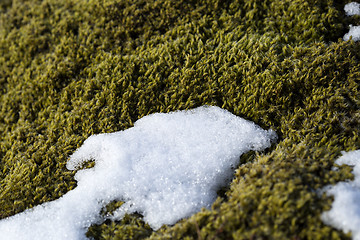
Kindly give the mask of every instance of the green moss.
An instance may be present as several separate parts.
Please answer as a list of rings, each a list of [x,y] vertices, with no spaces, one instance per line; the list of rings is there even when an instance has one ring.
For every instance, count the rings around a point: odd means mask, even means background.
[[[205,104],[220,106],[265,128],[273,128],[279,136],[279,141],[273,148],[261,153],[252,153],[244,156],[225,195],[219,197],[211,209],[205,210],[172,226],[165,226],[155,233],[136,215],[128,216],[119,222],[108,222],[90,227],[88,235],[97,239],[118,239],[137,238],[170,239],[344,239],[349,236],[323,224],[319,215],[331,206],[331,198],[316,193],[317,189],[352,177],[350,167],[341,167],[338,172],[332,171],[335,160],[342,152],[360,148],[359,43],[344,42],[340,39],[347,30],[348,23],[358,24],[358,18],[344,16],[343,7],[347,1],[324,0],[310,1],[303,0],[191,1],[122,1],[118,0],[98,1],[13,0],[0,2],[0,190],[0,219],[12,215],[39,204],[56,199],[75,187],[74,173],[64,168],[68,158],[90,134],[123,130],[131,127],[136,120],[151,113],[193,108]]]

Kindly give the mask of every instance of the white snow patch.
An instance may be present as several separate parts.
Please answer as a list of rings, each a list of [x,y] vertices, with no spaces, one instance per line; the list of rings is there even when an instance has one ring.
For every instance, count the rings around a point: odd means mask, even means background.
[[[356,26],[350,25],[350,29],[349,32],[344,35],[343,39],[346,41],[350,39],[351,36],[352,38],[352,40],[355,41],[359,41],[360,39],[360,26]]]
[[[351,36],[354,41],[359,41],[360,39],[360,26],[356,26],[350,25],[350,28],[349,32],[345,34],[343,38],[345,41],[349,40]],[[352,2],[345,5],[344,10],[348,16],[359,15],[360,15],[360,4],[356,2]]]
[[[356,15],[360,15],[360,4],[356,2],[353,2],[349,3],[344,6],[344,10],[347,15],[350,16]]]
[[[353,240],[360,240],[360,150],[349,152],[343,152],[343,154],[335,163],[340,165],[343,164],[354,166],[353,173],[355,177],[354,181],[345,182],[341,182],[333,186],[330,186],[326,192],[330,195],[334,196],[334,201],[332,204],[332,209],[329,211],[323,213],[321,217],[325,223],[345,232],[345,233],[352,232]]]
[[[166,114],[158,113],[144,117],[136,122],[134,127],[124,131],[90,136],[84,143],[70,158],[66,167],[71,170],[77,170],[85,161],[94,160],[95,164],[94,168],[78,170],[75,177],[78,183],[77,187],[59,199],[33,208],[16,215],[0,221],[0,239],[86,239],[85,234],[91,224],[104,222],[104,217],[100,213],[102,208],[114,200],[121,200],[125,202],[110,218],[115,219],[121,219],[125,213],[141,213],[152,228],[156,230],[164,224],[174,224],[179,220],[190,216],[204,208],[209,208],[217,196],[216,191],[222,186],[228,183],[234,173],[233,169],[239,162],[240,155],[250,150],[261,150],[269,147],[276,138],[275,132],[271,130],[266,131],[251,122],[236,116],[221,108],[204,106],[190,111],[179,111]]]

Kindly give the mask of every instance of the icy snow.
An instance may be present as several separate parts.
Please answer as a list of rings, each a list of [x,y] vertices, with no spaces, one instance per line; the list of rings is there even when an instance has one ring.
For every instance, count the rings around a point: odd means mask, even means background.
[[[105,217],[113,219],[121,219],[124,215],[137,212],[143,215],[143,219],[155,230],[159,228],[164,224],[174,224],[179,220],[190,216],[204,208],[209,208],[217,196],[216,191],[222,186],[228,183],[232,176],[234,167],[238,164],[240,155],[250,150],[261,150],[269,147],[276,138],[276,134],[271,130],[266,131],[251,122],[236,116],[227,111],[217,107],[204,106],[188,111],[179,111],[167,114],[157,113],[144,117],[136,122],[133,128],[114,133],[94,135],[88,138],[83,144],[70,158],[67,164],[67,169],[74,170],[81,168],[84,162],[91,160],[95,161],[95,167],[88,169],[79,169],[75,176],[78,183],[77,187],[59,199],[33,208],[24,212],[0,221],[0,239],[86,239],[85,234],[91,224],[103,222]],[[112,216],[101,216],[100,211],[109,203],[115,200],[121,200],[125,202]]]
[[[353,173],[355,177],[354,181],[346,182],[341,182],[335,185],[330,187],[327,191],[328,194],[334,196],[334,201],[331,210],[323,213],[322,215],[322,219],[325,223],[330,225],[340,230],[342,230],[346,233],[351,232],[354,240],[360,240],[360,150],[349,152],[343,152],[343,155],[335,163],[340,165],[345,164],[354,166]]]
[[[345,34],[343,38],[345,41],[349,40],[351,36],[354,41],[359,41],[360,39],[360,26],[356,26],[350,25],[350,29],[348,33]],[[360,15],[360,4],[355,2],[351,2],[351,3],[346,4],[344,8],[345,12],[348,16],[356,15]]]

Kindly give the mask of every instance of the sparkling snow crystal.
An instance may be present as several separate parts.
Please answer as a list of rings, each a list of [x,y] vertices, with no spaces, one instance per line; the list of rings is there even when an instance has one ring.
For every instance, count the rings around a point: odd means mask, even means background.
[[[360,240],[360,150],[345,153],[344,151],[342,158],[341,156],[336,162],[338,164],[345,164],[349,165],[354,166],[353,171],[354,176],[355,174],[355,180],[350,182],[341,182],[335,185],[330,187],[327,191],[328,194],[334,196],[334,201],[332,205],[332,209],[322,214],[322,220],[326,223],[340,230],[343,230],[345,233],[352,232],[353,239]]]
[[[349,40],[351,36],[354,41],[359,41],[360,39],[360,26],[356,26],[350,25],[350,29],[348,33],[345,34],[343,38],[345,41]],[[349,16],[356,15],[360,15],[360,4],[355,2],[353,2],[345,5],[344,9],[346,14]]]
[[[121,219],[125,213],[140,213],[153,229],[158,229],[164,224],[172,224],[199,211],[202,207],[209,208],[217,196],[216,191],[230,180],[233,173],[232,168],[238,164],[240,155],[250,150],[261,150],[270,146],[276,135],[272,130],[266,131],[254,124],[217,107],[209,107],[205,106],[189,111],[179,111],[166,114],[158,113],[147,116],[137,121],[134,127],[123,131],[107,134],[92,135],[84,143],[70,158],[67,165],[68,169],[73,170],[79,169],[84,162],[91,160],[95,161],[95,167],[88,169],[78,170],[75,177],[78,183],[77,187],[59,199],[36,207],[11,217],[0,222],[0,238],[11,239],[86,239],[85,234],[89,225],[103,222],[105,217],[100,214],[102,208],[112,201],[121,200],[125,202],[113,215],[108,217],[114,219]]]

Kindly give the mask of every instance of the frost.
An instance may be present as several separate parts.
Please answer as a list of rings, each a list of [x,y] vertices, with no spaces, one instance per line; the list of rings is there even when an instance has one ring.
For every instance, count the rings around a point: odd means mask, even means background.
[[[335,162],[340,165],[343,164],[354,166],[353,171],[355,177],[354,181],[348,182],[341,182],[335,185],[330,187],[327,191],[328,194],[334,196],[334,201],[332,205],[332,210],[322,213],[322,219],[325,223],[345,232],[345,233],[352,232],[353,239],[360,240],[360,171],[360,150],[349,152],[346,153],[344,151],[342,156]]]
[[[351,36],[354,41],[359,41],[360,39],[360,26],[355,26],[349,25],[350,29],[348,33],[345,34],[343,38],[345,41],[349,40]],[[360,4],[355,2],[352,2],[345,5],[344,10],[348,16],[359,15],[360,15]]]
[[[233,169],[239,162],[240,155],[250,150],[261,150],[269,147],[276,138],[276,134],[272,130],[266,131],[249,121],[245,120],[217,107],[209,107],[205,106],[189,111],[179,111],[166,114],[158,113],[144,117],[136,122],[133,128],[115,133],[94,135],[88,138],[83,144],[70,158],[67,164],[68,169],[73,170],[79,169],[86,161],[95,160],[94,168],[78,170],[75,177],[78,183],[76,188],[57,200],[36,207],[1,221],[0,226],[1,235],[8,239],[85,239],[85,233],[91,224],[103,222],[105,217],[113,219],[121,219],[124,215],[136,212],[142,214],[144,219],[155,230],[159,228],[164,224],[174,224],[179,220],[190,216],[204,208],[209,208],[216,198],[218,189],[229,182],[233,174]],[[109,203],[115,200],[121,200],[125,202],[112,216],[101,216],[100,211]]]

